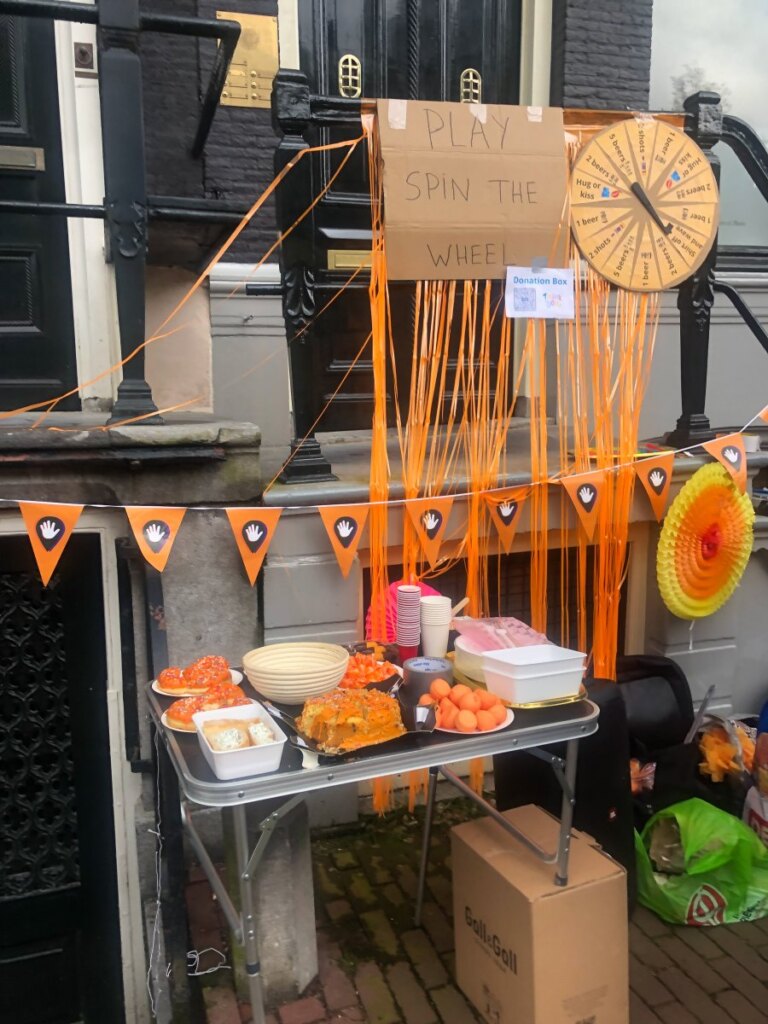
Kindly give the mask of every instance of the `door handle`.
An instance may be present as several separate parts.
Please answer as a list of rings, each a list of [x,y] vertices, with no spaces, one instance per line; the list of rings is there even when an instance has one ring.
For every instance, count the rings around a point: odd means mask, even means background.
[[[43,148],[22,146],[0,145],[0,170],[10,170],[40,172],[45,171],[45,154]]]

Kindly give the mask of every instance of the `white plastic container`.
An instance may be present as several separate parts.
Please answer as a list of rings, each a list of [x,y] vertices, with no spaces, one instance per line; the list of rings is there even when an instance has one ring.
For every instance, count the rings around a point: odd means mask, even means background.
[[[204,756],[217,778],[225,780],[274,772],[279,768],[286,737],[278,725],[261,704],[252,704],[200,712],[193,715],[192,719],[198,734],[198,739]],[[202,726],[208,722],[228,719],[263,722],[275,736],[274,742],[230,751],[214,751],[210,746],[202,730]]]
[[[551,645],[533,645],[524,647],[484,652],[482,656],[483,673],[487,689],[513,704],[525,704],[571,697],[578,694],[582,682],[586,660],[584,653]]]
[[[483,663],[483,652],[479,650],[460,634],[454,641],[455,663],[456,669],[464,675],[477,682],[484,682]]]

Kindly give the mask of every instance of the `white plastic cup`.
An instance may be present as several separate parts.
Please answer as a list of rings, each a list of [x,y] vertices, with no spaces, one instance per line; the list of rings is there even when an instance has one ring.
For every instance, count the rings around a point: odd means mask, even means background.
[[[431,658],[444,658],[448,650],[450,622],[444,624],[422,623],[421,634],[421,646],[423,656]]]

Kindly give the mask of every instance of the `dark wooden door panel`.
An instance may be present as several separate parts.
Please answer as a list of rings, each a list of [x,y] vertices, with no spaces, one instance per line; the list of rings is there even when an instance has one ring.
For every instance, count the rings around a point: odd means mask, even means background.
[[[349,69],[357,67],[360,95],[365,98],[476,99],[491,103],[518,102],[520,5],[510,0],[423,0],[417,4],[404,0],[299,0],[301,67],[308,79],[311,92],[328,100],[314,105],[312,122],[304,135],[310,144],[354,138],[360,131],[359,116],[339,101],[328,118],[335,99],[346,94],[351,99]],[[283,247],[283,266],[307,265],[314,283],[314,310],[321,310],[351,273],[329,269],[331,251],[370,249],[370,213],[366,150],[362,144],[299,231]],[[371,328],[366,276],[361,274],[303,336],[301,343],[312,349],[304,372],[310,373],[315,408],[300,434],[330,400]],[[354,368],[318,425],[319,431],[367,428],[371,426],[373,384],[370,359],[366,356]],[[390,284],[401,413],[406,416],[410,381],[413,312],[411,284]],[[306,206],[325,187],[344,154],[342,150],[312,157],[312,195],[307,195]],[[462,76],[468,73],[479,93],[471,97],[462,93]],[[390,387],[390,424],[394,421],[393,391]],[[451,346],[457,351],[458,327],[456,323]]]
[[[22,214],[0,216],[0,408],[7,410],[53,397],[76,385],[76,372],[68,242],[65,218]],[[53,23],[36,19],[0,16],[0,144],[20,156],[35,152],[39,168],[0,167],[0,197],[11,200],[65,202],[53,29]],[[76,394],[58,405],[62,409],[80,408]]]

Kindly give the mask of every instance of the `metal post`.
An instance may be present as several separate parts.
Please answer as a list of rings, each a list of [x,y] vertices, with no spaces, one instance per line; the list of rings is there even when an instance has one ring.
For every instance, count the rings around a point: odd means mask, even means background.
[[[98,49],[108,248],[109,257],[114,264],[122,358],[126,357],[145,339],[145,277],[147,242],[147,224],[142,83],[139,43],[140,25],[139,0],[99,0]],[[145,375],[144,349],[125,364],[110,422],[158,412]],[[160,416],[147,416],[143,422],[161,422]]]
[[[315,314],[314,261],[314,219],[311,214],[281,246],[280,265],[284,284],[283,309],[290,360],[294,416],[294,438],[291,443],[291,459],[280,478],[285,483],[328,481],[337,479],[322,451],[312,428],[317,415],[315,359],[312,328],[304,330]],[[311,118],[309,80],[300,70],[280,69],[274,80],[272,96],[272,112],[275,131],[281,138],[275,154],[275,172],[279,173],[288,162],[309,147],[305,137]],[[291,172],[290,181],[276,193],[277,218],[279,229],[283,231],[292,225],[311,203],[314,194],[310,158],[303,158]]]
[[[240,804],[232,807],[235,838],[236,857],[240,882],[240,895],[243,942],[253,1024],[265,1024],[265,1017],[260,967],[258,938],[255,913],[252,875],[249,866],[250,855],[247,828],[245,804]]]
[[[414,920],[416,927],[420,926],[430,847],[433,816],[438,774],[439,768],[435,766],[429,768],[429,778],[422,843],[418,883]]]
[[[559,779],[563,790],[560,820],[560,826],[556,866],[555,884],[566,887],[568,879],[568,866],[573,815],[575,800],[575,788],[578,754],[578,740],[572,739],[567,742],[564,779]]]
[[[678,307],[680,315],[681,398],[682,412],[675,429],[666,438],[667,443],[679,447],[711,439],[714,435],[705,412],[710,324],[710,315],[714,300],[714,274],[717,255],[717,237],[706,260],[695,274],[680,286],[678,294]],[[718,185],[720,177],[720,160],[711,150],[722,137],[722,109],[719,95],[709,92],[700,92],[685,100],[684,106],[687,114],[686,130],[706,154]]]

